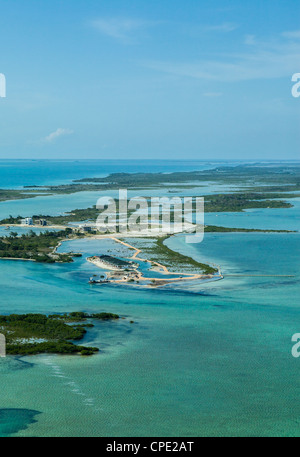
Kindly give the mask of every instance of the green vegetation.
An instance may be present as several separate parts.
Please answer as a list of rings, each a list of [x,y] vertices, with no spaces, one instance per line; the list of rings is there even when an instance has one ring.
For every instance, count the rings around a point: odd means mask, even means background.
[[[246,209],[269,208],[289,208],[293,206],[292,204],[281,200],[274,200],[281,198],[292,198],[288,195],[265,193],[234,193],[232,194],[218,194],[205,197],[205,212],[240,212]]]
[[[110,313],[98,313],[90,315],[91,318],[103,320],[110,320],[119,319],[119,315]]]
[[[16,200],[23,199],[32,198],[36,195],[26,193],[23,191],[22,190],[0,189],[0,201]]]
[[[94,347],[87,347],[75,345],[69,342],[43,342],[41,343],[13,344],[7,344],[6,348],[7,354],[12,355],[35,355],[45,353],[50,353],[70,355],[71,354],[91,355],[100,350]]]
[[[158,185],[166,183],[177,183],[195,182],[193,183],[211,181],[223,184],[240,184],[244,186],[247,182],[272,185],[285,184],[291,185],[300,190],[300,167],[296,165],[283,166],[254,164],[250,165],[245,165],[226,167],[219,167],[208,170],[185,172],[176,172],[167,174],[161,173],[115,173],[106,177],[98,178],[86,178],[74,181],[76,183],[98,183],[129,187]]]
[[[214,268],[206,264],[203,264],[188,256],[179,253],[172,250],[165,245],[164,241],[170,237],[165,235],[165,237],[161,237],[157,239],[155,248],[155,252],[158,256],[162,255],[168,259],[168,264],[176,264],[176,269],[181,271],[183,266],[183,270],[187,266],[196,268],[201,270],[205,274],[212,274],[217,273],[217,269]],[[165,260],[163,261],[164,265],[165,265]],[[159,262],[161,260],[156,260]]]
[[[221,184],[240,186],[239,193],[243,188],[243,193],[252,192],[271,192],[300,191],[300,167],[295,164],[287,165],[289,166],[261,164],[242,165],[230,167],[219,167],[213,168],[215,164],[211,163],[212,169],[199,171],[185,172],[177,172],[168,174],[160,173],[115,173],[106,177],[96,178],[85,178],[77,180],[70,184],[54,186],[25,186],[22,190],[4,189],[0,189],[0,201],[16,199],[32,198],[38,195],[63,194],[68,194],[85,191],[107,191],[126,187],[127,188],[143,189],[155,187],[168,183],[172,187],[178,188],[181,184],[185,184],[184,188],[193,188],[201,186],[205,182],[213,182]]]
[[[148,260],[156,262],[165,266],[171,271],[175,271],[188,272],[197,270],[199,273],[206,274],[214,274],[218,270],[206,264],[201,263],[190,257],[179,253],[172,250],[165,245],[164,241],[170,237],[169,235],[160,238],[155,237],[139,238],[138,243],[145,241],[145,245],[138,244],[137,248],[142,250],[142,254],[139,255],[148,259]],[[135,245],[134,240],[130,239],[130,244]]]
[[[7,354],[18,355],[30,355],[43,353],[72,354],[91,355],[100,350],[95,347],[87,347],[74,344],[71,340],[76,341],[81,340],[84,336],[87,328],[94,326],[90,323],[82,324],[77,324],[88,319],[109,320],[114,320],[119,319],[118,315],[110,313],[103,313],[91,314],[80,312],[75,312],[61,315],[56,314],[48,316],[41,314],[26,314],[20,315],[12,314],[8,316],[0,315],[0,332],[5,335],[7,344],[6,349]]]
[[[47,263],[62,262],[72,262],[72,254],[59,254],[55,252],[56,247],[62,240],[71,235],[72,231],[71,228],[57,232],[47,231],[38,235],[32,231],[19,237],[12,231],[8,237],[0,237],[0,258],[6,258],[30,260]]]
[[[88,319],[108,320],[119,319],[119,315],[111,313],[105,313],[107,312],[89,314],[84,312],[70,312],[72,313],[58,314],[50,315],[49,318],[57,319],[61,319],[65,322],[80,322],[85,321]]]
[[[272,192],[291,192],[291,193],[300,191],[300,184],[287,184],[285,185],[280,185],[256,186],[246,187],[242,190],[245,192],[267,192],[265,191]],[[293,197],[300,196],[300,194],[294,194]]]
[[[20,216],[14,217],[10,215],[9,217],[4,219],[0,221],[1,224],[6,225],[13,225],[20,224],[21,222],[22,216]]]

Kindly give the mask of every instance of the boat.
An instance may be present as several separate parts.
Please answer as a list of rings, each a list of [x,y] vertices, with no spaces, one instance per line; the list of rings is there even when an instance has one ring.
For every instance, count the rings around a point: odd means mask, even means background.
[[[90,277],[89,282],[89,284],[101,284],[110,282],[105,278],[103,279],[97,279],[93,276],[94,277]]]

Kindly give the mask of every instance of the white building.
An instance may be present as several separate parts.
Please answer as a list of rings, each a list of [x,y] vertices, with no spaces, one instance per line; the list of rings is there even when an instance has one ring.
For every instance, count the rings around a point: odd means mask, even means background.
[[[27,218],[21,220],[21,224],[24,225],[33,225],[33,219],[31,217],[27,217]]]

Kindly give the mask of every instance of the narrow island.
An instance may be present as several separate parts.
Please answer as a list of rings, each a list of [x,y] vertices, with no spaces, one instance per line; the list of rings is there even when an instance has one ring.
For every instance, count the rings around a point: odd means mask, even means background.
[[[289,199],[299,197],[300,185],[300,167],[295,165],[277,166],[275,172],[272,166],[257,164],[246,164],[236,166],[218,167],[207,170],[184,172],[174,172],[167,175],[163,173],[114,173],[104,177],[88,177],[76,180],[68,184],[44,186],[30,185],[25,186],[21,189],[0,189],[0,201],[34,198],[40,196],[70,194],[86,191],[107,191],[128,188],[140,191],[150,190],[165,187],[172,193],[180,193],[180,188],[189,189],[201,188],[208,183],[214,183],[218,185],[235,186],[236,191],[228,194],[213,195],[210,201],[211,211],[241,211],[248,208],[289,208],[291,204],[281,200],[275,200],[284,198]]]

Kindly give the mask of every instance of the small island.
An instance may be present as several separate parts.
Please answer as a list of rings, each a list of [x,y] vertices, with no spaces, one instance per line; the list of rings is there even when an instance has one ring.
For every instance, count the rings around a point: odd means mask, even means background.
[[[0,237],[0,259],[21,260],[30,260],[45,263],[69,263],[73,261],[73,257],[81,256],[81,254],[75,253],[57,253],[56,250],[58,246],[60,246],[61,242],[72,237],[75,238],[79,236],[74,232],[69,228],[64,229],[66,230],[54,231],[47,230],[46,232],[38,234],[31,230],[26,234],[19,236],[17,232],[10,232],[8,236]]]
[[[125,240],[115,237],[109,237],[114,241],[134,251],[133,255],[125,261],[115,256],[109,255],[104,255],[88,257],[87,261],[104,270],[109,270],[99,279],[95,279],[95,275],[90,278],[90,284],[124,284],[142,287],[149,287],[154,288],[177,282],[196,280],[222,279],[222,275],[220,269],[198,262],[192,258],[171,250],[163,243],[169,236],[164,237],[150,238],[153,243],[151,249],[147,253],[147,258],[140,257],[142,250],[129,243]],[[151,273],[147,276],[140,270],[141,264]],[[162,256],[164,257],[164,264],[156,259]],[[140,238],[140,240],[149,240],[149,238]],[[170,268],[177,270],[172,272]]]
[[[6,353],[9,355],[33,355],[45,353],[72,355],[77,354],[87,356],[99,352],[99,348],[74,344],[73,341],[78,341],[82,340],[87,331],[86,329],[94,326],[91,321],[96,320],[108,321],[109,320],[117,320],[121,317],[116,314],[108,313],[104,312],[100,313],[90,314],[83,312],[71,312],[71,313],[47,315],[39,314],[22,314],[0,315],[0,332],[6,337]]]

